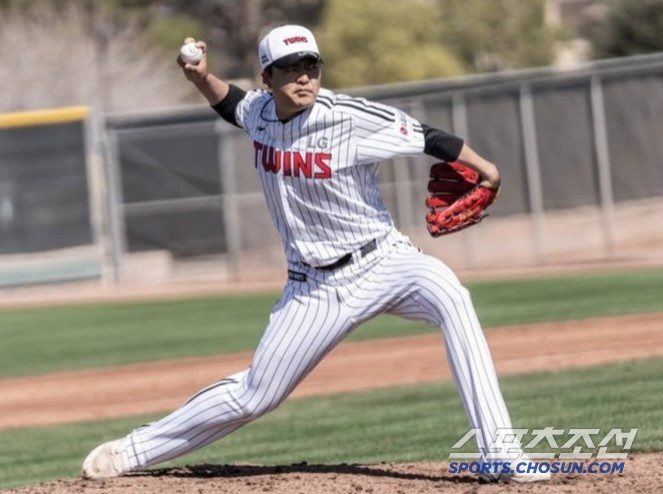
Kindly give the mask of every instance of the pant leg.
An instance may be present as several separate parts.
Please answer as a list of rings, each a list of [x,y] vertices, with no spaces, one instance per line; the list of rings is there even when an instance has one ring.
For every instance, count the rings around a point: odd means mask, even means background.
[[[319,287],[312,283],[290,281],[282,297],[271,313],[268,325],[248,369],[228,377],[200,391],[182,406],[164,418],[135,430],[128,435],[129,453],[132,468],[146,467],[184,455],[223,437],[247,423],[276,408],[325,355],[337,344],[355,323],[349,311],[341,304],[334,288]]]
[[[489,447],[497,437],[498,429],[512,430],[512,424],[498,382],[491,354],[467,289],[463,287],[451,269],[438,259],[421,253],[411,247],[390,260],[392,267],[386,269],[399,279],[394,290],[396,294],[389,312],[408,318],[427,321],[442,328],[449,363],[455,383],[461,397],[470,426],[481,431],[481,438],[476,439],[484,461],[488,458]],[[514,441],[513,447],[518,450],[521,445]]]

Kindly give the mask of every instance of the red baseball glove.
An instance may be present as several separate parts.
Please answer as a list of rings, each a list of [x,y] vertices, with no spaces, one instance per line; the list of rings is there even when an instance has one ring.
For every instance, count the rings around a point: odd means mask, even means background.
[[[479,184],[482,179],[478,173],[460,162],[442,162],[432,165],[428,185],[429,194],[426,200],[426,206],[431,210],[426,214],[426,219],[429,233],[434,237],[455,232],[480,222],[486,215],[484,211],[496,198],[499,191]]]

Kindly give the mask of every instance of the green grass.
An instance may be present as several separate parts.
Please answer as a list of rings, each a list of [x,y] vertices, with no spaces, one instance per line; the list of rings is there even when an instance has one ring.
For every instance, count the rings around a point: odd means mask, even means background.
[[[0,376],[23,375],[63,369],[71,369],[186,356],[207,355],[253,349],[259,340],[272,307],[278,298],[278,293],[241,296],[211,297],[164,301],[0,310]],[[509,280],[468,284],[484,327],[663,310],[663,270],[639,271],[571,276],[531,280]],[[348,340],[408,335],[436,330],[430,326],[389,316],[381,316],[360,327]]]
[[[656,269],[634,271],[522,280],[485,282],[469,286],[478,312],[485,326],[552,321],[591,317],[631,314],[663,310],[663,270]]]
[[[0,333],[3,343],[0,353],[0,376],[34,373],[60,369],[107,365],[172,357],[231,352],[248,349],[257,344],[261,330],[265,325],[271,306],[278,297],[274,294],[240,297],[221,297],[149,302],[105,304],[0,311]]]
[[[268,416],[195,453],[158,467],[200,463],[223,464],[229,463],[288,464],[299,462],[334,464],[345,462],[360,463],[427,461],[445,461],[452,447],[469,429],[457,394],[451,382],[322,397],[293,399]],[[652,359],[645,361],[554,373],[539,373],[502,379],[502,387],[515,427],[529,429],[551,427],[556,429],[585,428],[600,428],[599,440],[612,428],[639,429],[632,451],[639,452],[660,451],[663,447],[663,359]],[[128,419],[54,427],[30,428],[0,431],[0,488],[77,476],[83,457],[98,443],[120,436],[154,417],[136,417]],[[560,444],[568,438],[568,434],[559,438]],[[613,445],[612,452],[621,451]],[[463,449],[472,452],[474,446]],[[537,451],[551,451],[546,447]]]

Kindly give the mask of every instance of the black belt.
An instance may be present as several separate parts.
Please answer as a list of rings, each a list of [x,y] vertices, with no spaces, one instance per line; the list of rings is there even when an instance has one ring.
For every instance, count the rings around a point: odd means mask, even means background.
[[[333,263],[327,265],[321,266],[316,266],[315,269],[322,271],[331,271],[342,267],[350,263],[352,259],[353,253],[347,253]],[[359,254],[363,257],[377,249],[377,241],[378,240],[374,239],[359,248]]]

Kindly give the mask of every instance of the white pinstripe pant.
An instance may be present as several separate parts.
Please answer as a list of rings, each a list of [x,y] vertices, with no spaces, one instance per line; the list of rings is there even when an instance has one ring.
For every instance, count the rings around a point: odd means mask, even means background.
[[[471,427],[481,429],[485,445],[493,444],[497,429],[511,428],[511,422],[500,391],[492,359],[468,292],[449,268],[438,259],[423,254],[395,232],[378,244],[377,250],[336,271],[322,272],[309,267],[293,268],[306,274],[307,281],[289,280],[282,296],[271,313],[268,325],[248,369],[220,381],[201,391],[180,408],[160,420],[137,429],[127,436],[132,468],[147,467],[191,452],[224,436],[277,407],[328,352],[359,324],[382,312],[387,312],[408,318],[426,321],[442,328],[450,366]]]

